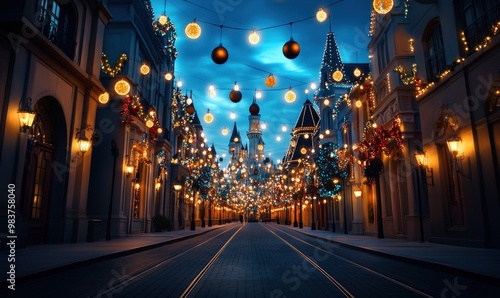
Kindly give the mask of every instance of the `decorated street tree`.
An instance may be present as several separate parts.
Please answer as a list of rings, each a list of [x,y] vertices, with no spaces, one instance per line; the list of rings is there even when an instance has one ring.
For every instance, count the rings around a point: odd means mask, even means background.
[[[201,208],[201,215],[200,213],[201,221],[201,227],[205,227],[205,200],[208,198],[210,190],[212,186],[212,179],[213,171],[211,167],[207,164],[202,167],[199,174],[196,179],[197,179],[198,193],[199,191],[199,197],[202,201]]]
[[[328,197],[332,198],[337,195],[342,190],[343,184],[339,183],[334,183],[334,178],[341,179],[345,179],[348,175],[348,174],[345,168],[341,166],[339,158],[339,146],[331,142],[326,143],[321,145],[318,151],[317,162],[316,160],[317,168],[318,192],[321,197]],[[333,218],[332,231],[335,232],[335,220]]]
[[[341,190],[342,185],[333,183],[333,178],[337,177],[341,179],[345,179],[348,175],[347,171],[344,170],[339,167],[339,157],[338,153],[339,147],[338,145],[331,142],[327,142],[329,143],[322,144],[318,151],[317,162],[316,160],[317,168],[318,190],[321,197],[332,197],[338,194]]]
[[[379,177],[383,170],[382,154],[390,155],[390,144],[395,144],[397,147],[396,151],[400,152],[403,147],[403,139],[401,135],[400,126],[401,119],[396,116],[390,129],[386,129],[382,126],[372,125],[368,122],[365,128],[362,141],[355,144],[354,149],[359,153],[358,160],[360,164],[364,169],[364,176],[366,177],[369,184],[375,183],[376,191],[377,210],[378,238],[384,238],[381,210],[381,203],[380,184]]]

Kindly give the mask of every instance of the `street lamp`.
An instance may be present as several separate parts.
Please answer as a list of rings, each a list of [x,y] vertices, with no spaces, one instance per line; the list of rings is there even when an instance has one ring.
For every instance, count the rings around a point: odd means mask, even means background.
[[[354,189],[354,194],[356,198],[360,198],[362,195],[362,190],[358,189],[356,189],[355,191]]]
[[[18,114],[20,128],[20,132],[21,132],[25,133],[29,131],[33,124],[35,118],[36,112],[32,109],[31,104],[31,99],[32,98],[28,97],[27,98],[21,99],[19,103]]]

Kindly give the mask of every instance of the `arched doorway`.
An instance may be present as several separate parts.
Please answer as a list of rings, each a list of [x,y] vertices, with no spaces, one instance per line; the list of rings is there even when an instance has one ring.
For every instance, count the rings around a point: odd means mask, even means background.
[[[31,135],[27,150],[25,164],[22,207],[23,219],[27,228],[27,244],[34,244],[62,242],[62,219],[68,168],[64,166],[66,155],[65,145],[66,141],[66,128],[63,111],[58,102],[53,97],[46,97],[39,100],[35,105],[34,109],[37,114],[31,131]]]

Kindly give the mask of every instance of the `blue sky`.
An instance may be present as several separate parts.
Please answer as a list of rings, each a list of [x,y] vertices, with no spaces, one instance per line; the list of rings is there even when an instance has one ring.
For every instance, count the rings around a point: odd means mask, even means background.
[[[210,1],[192,0],[151,0],[156,17],[165,12],[175,25],[178,36],[176,43],[178,54],[175,69],[175,79],[183,81],[182,92],[186,93],[192,91],[194,104],[199,114],[208,144],[214,143],[219,156],[227,152],[230,134],[235,121],[245,144],[247,139],[249,107],[257,90],[261,90],[262,98],[256,100],[260,107],[261,123],[265,123],[267,128],[262,130],[266,154],[274,161],[282,158],[288,147],[291,132],[307,96],[312,100],[311,82],[318,84],[320,67],[327,34],[330,30],[328,20],[322,23],[313,18],[301,21],[316,14],[317,10],[323,6],[330,15],[331,30],[335,33],[343,63],[355,62],[364,63],[369,62],[367,48],[369,41],[368,33],[370,21],[371,1],[365,0],[324,1],[284,0],[257,0],[253,1],[233,0],[214,0]],[[282,55],[282,47],[291,37],[300,44],[301,50],[299,56],[291,61]],[[229,53],[229,60],[220,66],[211,60],[211,51],[220,44],[220,40]],[[185,26],[195,18],[202,29],[202,35],[196,40],[188,39],[184,32]],[[229,100],[229,93],[235,82],[240,86],[243,97],[239,103],[234,103]],[[291,104],[284,101],[284,94],[291,85],[298,98]],[[251,45],[247,39],[253,28],[260,34],[260,42],[256,45]],[[271,72],[277,80],[276,86],[270,88],[265,85],[265,79]],[[202,119],[208,108],[214,116],[214,121],[208,125]],[[217,95],[213,98],[208,95],[209,85],[214,85]],[[226,126],[230,131],[227,136],[223,136],[221,131]],[[229,118],[232,111],[236,114],[236,119]],[[283,126],[287,126],[287,132],[282,131]],[[306,89],[310,91],[309,95],[304,94]],[[274,28],[258,31],[269,27]]]

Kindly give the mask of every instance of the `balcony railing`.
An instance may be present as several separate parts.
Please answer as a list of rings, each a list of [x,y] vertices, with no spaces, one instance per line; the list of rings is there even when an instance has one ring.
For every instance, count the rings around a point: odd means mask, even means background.
[[[430,56],[426,59],[426,63],[427,77],[428,81],[432,81],[432,80],[437,78],[439,74],[443,72],[446,68],[446,62],[445,58],[444,47],[441,47],[440,49],[435,52],[432,56]]]
[[[39,17],[40,31],[54,44],[62,51],[73,61],[75,57],[76,42],[74,33],[68,31],[64,29],[61,23],[51,17],[50,14],[43,10],[42,10]]]
[[[470,54],[474,52],[476,47],[485,41],[485,38],[488,36],[492,37],[492,31],[493,25],[500,21],[500,2],[494,6],[486,13],[482,16],[476,19],[474,23],[465,28],[464,32],[468,45],[468,52],[465,54]]]

